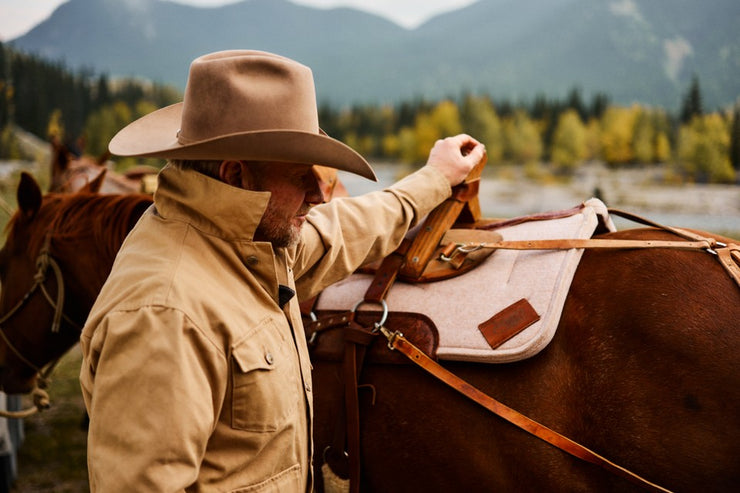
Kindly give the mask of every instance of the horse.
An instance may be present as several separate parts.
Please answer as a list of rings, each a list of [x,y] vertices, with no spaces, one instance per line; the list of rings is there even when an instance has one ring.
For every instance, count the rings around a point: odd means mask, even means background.
[[[142,165],[133,167],[122,174],[114,171],[108,166],[108,152],[96,158],[91,156],[72,151],[68,145],[61,143],[57,138],[51,138],[50,180],[49,192],[70,193],[80,190],[99,176],[103,176],[99,191],[103,193],[115,194],[136,193],[142,192],[153,193],[153,180],[158,170],[152,166]]]
[[[17,194],[19,208],[7,225],[7,239],[0,253],[0,283],[2,290],[0,297],[0,334],[3,340],[0,351],[2,373],[0,380],[5,393],[25,393],[35,385],[41,369],[59,358],[79,340],[80,331],[96,297],[109,272],[122,241],[143,212],[153,202],[149,194],[99,194],[105,176],[101,174],[74,193],[48,193],[42,196],[40,187],[30,174],[23,172],[21,176]]]
[[[737,356],[740,352],[740,289],[711,253],[675,249],[586,249],[575,272],[556,331],[550,344],[534,357],[504,365],[439,361],[442,366],[481,391],[661,487],[660,491],[733,491],[740,482],[740,401]],[[638,486],[613,473],[576,458],[510,424],[393,353],[379,336],[369,345],[357,384],[362,491],[634,491]],[[150,203],[148,198],[101,196],[92,193],[42,196],[31,176],[24,175],[17,190],[19,209],[9,225],[9,236],[0,254],[0,320],[5,341],[0,352],[3,386],[7,393],[32,389],[38,369],[58,357],[78,340],[78,331],[111,266],[115,251],[137,216]],[[314,468],[318,488],[324,487],[321,470],[336,439],[344,396],[341,361],[314,358]],[[47,257],[59,264],[60,279],[41,281],[52,293],[63,282],[65,295],[58,333],[50,330],[56,312],[40,294],[25,295],[40,275],[45,245]],[[674,234],[649,227],[596,235],[597,239],[639,240],[676,239]],[[97,202],[96,210],[109,210],[115,200],[120,201],[120,212],[106,214],[108,220],[102,222],[98,213],[85,213],[87,202]]]

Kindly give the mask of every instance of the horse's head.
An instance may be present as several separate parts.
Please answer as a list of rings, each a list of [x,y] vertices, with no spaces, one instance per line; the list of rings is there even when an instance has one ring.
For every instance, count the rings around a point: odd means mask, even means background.
[[[39,319],[49,312],[41,287],[35,280],[37,274],[36,259],[40,250],[39,233],[48,227],[48,214],[42,208],[44,201],[40,188],[32,176],[23,172],[17,192],[18,210],[11,219],[8,227],[6,243],[0,251],[0,281],[2,288],[0,295],[0,334],[0,382],[4,391],[9,393],[26,392],[33,386],[39,367],[47,357],[36,342],[39,335],[36,330],[43,322]],[[57,287],[52,285],[55,281],[44,282],[45,289],[56,291]]]
[[[50,142],[52,147],[50,168],[51,174],[49,191],[57,193],[71,193],[88,190],[95,192],[114,194],[129,193],[140,193],[144,188],[142,184],[145,177],[155,176],[158,169],[149,167],[146,171],[141,170],[136,174],[120,174],[108,169],[106,164],[110,154],[106,152],[97,158],[77,152],[71,152],[68,146],[54,139]]]
[[[95,193],[96,180],[76,194],[43,194],[31,175],[23,173],[17,191],[18,210],[9,222],[6,242],[0,252],[0,384],[6,393],[26,392],[33,387],[40,369],[58,358],[79,340],[80,330],[99,291],[109,272],[116,253],[124,237],[144,210],[151,202],[151,197],[142,195],[102,195]]]

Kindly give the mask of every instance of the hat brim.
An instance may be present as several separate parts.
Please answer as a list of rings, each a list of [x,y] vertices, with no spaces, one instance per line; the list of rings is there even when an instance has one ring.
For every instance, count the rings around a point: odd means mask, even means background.
[[[291,162],[325,166],[353,173],[377,182],[377,177],[368,163],[361,155],[345,144],[326,135],[294,130],[265,130],[236,133],[185,144],[179,143],[177,136],[182,114],[182,103],[176,103],[148,114],[125,127],[114,136],[109,145],[109,150],[113,155],[136,157],[154,157],[168,159],[195,159],[218,160],[224,159]]]

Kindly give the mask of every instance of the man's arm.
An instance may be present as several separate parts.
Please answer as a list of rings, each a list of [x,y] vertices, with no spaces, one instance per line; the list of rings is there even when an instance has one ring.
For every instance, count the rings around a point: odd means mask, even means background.
[[[349,275],[364,263],[384,257],[397,248],[408,230],[440,203],[450,196],[452,186],[461,183],[485,154],[485,147],[470,136],[460,135],[437,141],[431,151],[426,166],[385,190],[347,199],[336,199],[313,210],[303,230],[301,244],[296,253],[294,269],[299,298],[311,297],[325,287]]]
[[[88,442],[88,463],[91,491],[181,491],[197,479],[201,460],[221,405],[218,396],[223,394],[227,379],[227,367],[223,355],[178,311],[159,307],[111,313],[100,323],[91,339],[82,339],[84,358],[81,377],[83,393],[91,418]],[[146,326],[157,330],[142,330]]]

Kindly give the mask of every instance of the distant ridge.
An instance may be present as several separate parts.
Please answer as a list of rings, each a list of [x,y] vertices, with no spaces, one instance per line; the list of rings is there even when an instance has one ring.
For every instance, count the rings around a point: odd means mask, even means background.
[[[586,98],[599,91],[619,103],[639,102],[677,110],[694,74],[698,76],[707,109],[730,105],[740,96],[740,1],[728,0],[481,0],[464,8],[436,16],[413,31],[378,16],[350,8],[318,9],[294,4],[286,0],[248,0],[216,8],[200,8],[159,0],[70,0],[26,34],[10,42],[14,47],[53,60],[62,60],[72,68],[86,67],[115,76],[139,76],[184,87],[190,60],[209,51],[236,48],[264,49],[295,58],[313,68],[320,100],[334,104],[393,102],[414,98],[434,99],[460,95],[463,91],[488,93],[496,99],[530,100],[539,95],[561,99],[576,86]]]

